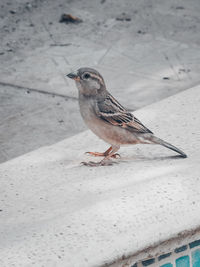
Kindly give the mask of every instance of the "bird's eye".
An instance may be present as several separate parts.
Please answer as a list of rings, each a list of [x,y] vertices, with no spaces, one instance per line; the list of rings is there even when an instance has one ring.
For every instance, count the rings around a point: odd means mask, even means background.
[[[83,79],[89,79],[90,78],[90,74],[89,73],[85,73],[83,76]]]

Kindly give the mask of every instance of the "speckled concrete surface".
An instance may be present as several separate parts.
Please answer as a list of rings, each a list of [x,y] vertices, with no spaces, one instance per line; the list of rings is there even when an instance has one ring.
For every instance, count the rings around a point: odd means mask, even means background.
[[[199,74],[200,70],[200,22],[199,18],[200,8],[199,0],[170,0],[163,2],[156,0],[124,0],[92,0],[56,0],[15,0],[1,0],[0,9],[0,97],[1,114],[0,121],[2,135],[1,139],[0,162],[4,161],[44,145],[56,142],[85,129],[81,121],[76,101],[68,101],[69,108],[63,100],[60,106],[56,106],[57,101],[53,101],[52,94],[60,94],[69,97],[77,98],[77,91],[73,83],[63,76],[73,69],[85,66],[95,67],[101,72],[105,79],[108,89],[124,105],[132,110],[140,108],[198,84],[200,80]],[[76,25],[58,23],[62,13],[70,13],[81,18],[83,22]],[[49,94],[35,105],[35,96],[34,92],[27,97],[26,91],[34,91],[35,89]],[[72,129],[72,119],[78,124]],[[120,21],[121,16],[130,20]],[[67,114],[73,109],[72,118]],[[12,108],[4,109],[5,103]],[[14,124],[10,121],[10,117],[15,118]],[[43,110],[43,113],[37,111],[36,107]],[[30,115],[21,117],[21,113]],[[65,123],[58,123],[61,119]],[[29,114],[31,109],[34,114]]]
[[[27,1],[10,2],[10,6],[5,3],[10,1],[5,0],[4,6],[1,10],[2,24],[1,34],[2,48],[1,63],[2,61],[0,82],[71,96],[77,96],[73,86],[64,78],[64,74],[75,68],[86,66],[95,67],[99,69],[105,77],[109,88],[125,103],[131,107],[141,107],[142,103],[147,104],[153,102],[199,83],[199,65],[200,55],[199,51],[200,39],[198,34],[200,27],[199,14],[200,6],[198,0],[186,1],[176,1],[172,0],[162,3],[156,0],[149,1],[147,5],[145,0],[136,0],[133,5],[132,0],[120,1],[110,0],[102,3],[98,0],[92,1],[84,0],[68,1],[60,0],[56,2],[52,0],[30,1],[27,8]],[[58,23],[62,12],[70,13],[81,18],[84,22],[77,25]],[[116,19],[124,13],[131,21],[120,21]],[[137,101],[133,102],[137,94]],[[9,11],[15,11],[14,15]]]
[[[21,155],[42,146],[51,144],[73,135],[86,129],[80,114],[78,106],[78,100],[70,98],[50,95],[46,95],[33,91],[17,89],[9,86],[3,87],[0,86],[0,134],[1,132],[0,141],[0,162],[6,161],[10,159]]]
[[[99,266],[136,253],[144,248],[173,237],[181,231],[194,229],[199,227],[200,215],[200,181],[199,177],[200,169],[199,151],[200,147],[199,121],[200,113],[200,87],[196,87],[140,110],[135,113],[155,134],[181,148],[188,154],[188,158],[184,159],[177,157],[175,153],[159,146],[142,145],[125,147],[121,149],[121,158],[118,163],[112,166],[93,168],[79,165],[81,161],[92,158],[83,154],[87,151],[103,151],[107,146],[89,131],[84,132],[49,147],[45,147],[7,162],[0,165],[1,189],[1,212],[0,263],[2,267],[18,266],[23,267],[32,266],[56,266],[60,267]]]

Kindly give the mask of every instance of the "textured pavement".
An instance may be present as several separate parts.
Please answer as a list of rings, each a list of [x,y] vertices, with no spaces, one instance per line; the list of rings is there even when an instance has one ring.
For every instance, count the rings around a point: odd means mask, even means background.
[[[194,241],[194,232],[199,231],[200,213],[200,181],[199,177],[200,169],[200,162],[199,153],[200,147],[199,120],[200,86],[198,86],[149,106],[135,112],[137,117],[158,136],[182,149],[187,154],[189,158],[181,158],[174,152],[158,145],[137,145],[122,147],[119,152],[122,158],[113,160],[116,164],[109,166],[94,167],[82,166],[81,161],[101,160],[84,154],[85,151],[104,151],[108,146],[89,131],[83,132],[48,147],[44,147],[12,160],[0,164],[1,200],[0,263],[0,267],[26,267],[30,266],[45,267],[81,267],[108,266],[112,263],[129,257],[128,264],[116,264],[115,267],[132,266],[135,261],[163,254],[188,243],[188,233],[192,235]],[[171,239],[173,243],[167,242]],[[157,266],[161,265],[160,261]]]
[[[80,117],[77,106],[77,91],[73,82],[65,78],[65,74],[72,70],[85,66],[94,67],[103,74],[109,91],[126,107],[133,110],[154,102],[200,83],[200,21],[199,17],[200,5],[198,0],[186,1],[148,1],[142,0],[138,1],[102,0],[67,1],[61,0],[35,1],[16,1],[2,0],[0,12],[1,26],[0,33],[1,39],[0,58],[1,62],[0,71],[0,92],[1,96],[0,105],[1,110],[0,125],[2,134],[0,141],[3,148],[0,153],[0,162],[47,144],[51,144],[85,129]],[[83,19],[82,24],[70,24],[58,23],[62,13],[69,13]],[[52,95],[56,95],[59,99],[63,98],[60,106],[56,104],[58,99],[52,99]],[[30,109],[33,115],[21,117],[20,112],[30,114]],[[27,91],[32,93],[27,97]],[[69,102],[64,102],[66,96]],[[10,117],[15,118],[11,122]],[[64,120],[64,124],[58,122]]]

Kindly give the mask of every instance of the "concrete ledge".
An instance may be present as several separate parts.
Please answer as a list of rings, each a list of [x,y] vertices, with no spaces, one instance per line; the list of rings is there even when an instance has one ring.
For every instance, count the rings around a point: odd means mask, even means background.
[[[200,217],[200,178],[200,161],[199,157],[200,143],[199,129],[200,105],[200,85],[160,102],[147,107],[135,113],[156,135],[179,147],[189,155],[187,159],[178,158],[175,153],[159,146],[142,145],[125,147],[121,149],[121,157],[118,164],[106,167],[90,168],[80,165],[81,161],[92,158],[84,155],[84,151],[102,151],[108,147],[91,133],[87,131],[49,147],[45,147],[0,165],[1,189],[1,239],[0,266],[33,266],[75,266],[99,266],[111,263],[138,253],[149,247],[177,236],[181,231],[194,231],[199,227]]]

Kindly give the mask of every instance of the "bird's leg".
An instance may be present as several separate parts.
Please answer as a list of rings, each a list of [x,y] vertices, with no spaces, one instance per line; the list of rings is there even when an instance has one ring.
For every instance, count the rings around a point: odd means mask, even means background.
[[[109,155],[109,154],[112,150],[112,146],[109,148],[104,152],[103,153],[99,152],[86,152],[86,154],[89,154],[96,157],[100,156],[101,157],[105,157]],[[111,156],[114,158],[120,157],[120,155],[119,154],[115,154],[115,153]]]
[[[111,164],[107,164],[109,163],[109,159],[113,157],[113,155],[115,159],[117,154],[118,155],[120,155],[115,153],[119,150],[120,146],[114,146],[110,148],[112,148],[112,149],[109,154],[105,156],[105,157],[101,162],[100,160],[100,165],[113,165]]]
[[[113,164],[113,162],[109,160],[109,159],[113,157],[113,155],[118,155],[115,153],[119,150],[120,146],[113,146],[109,148],[105,153],[109,150],[110,153],[107,154],[104,158],[104,159],[99,162],[91,162],[93,161],[87,162],[82,162],[83,165],[90,166],[108,166]]]

